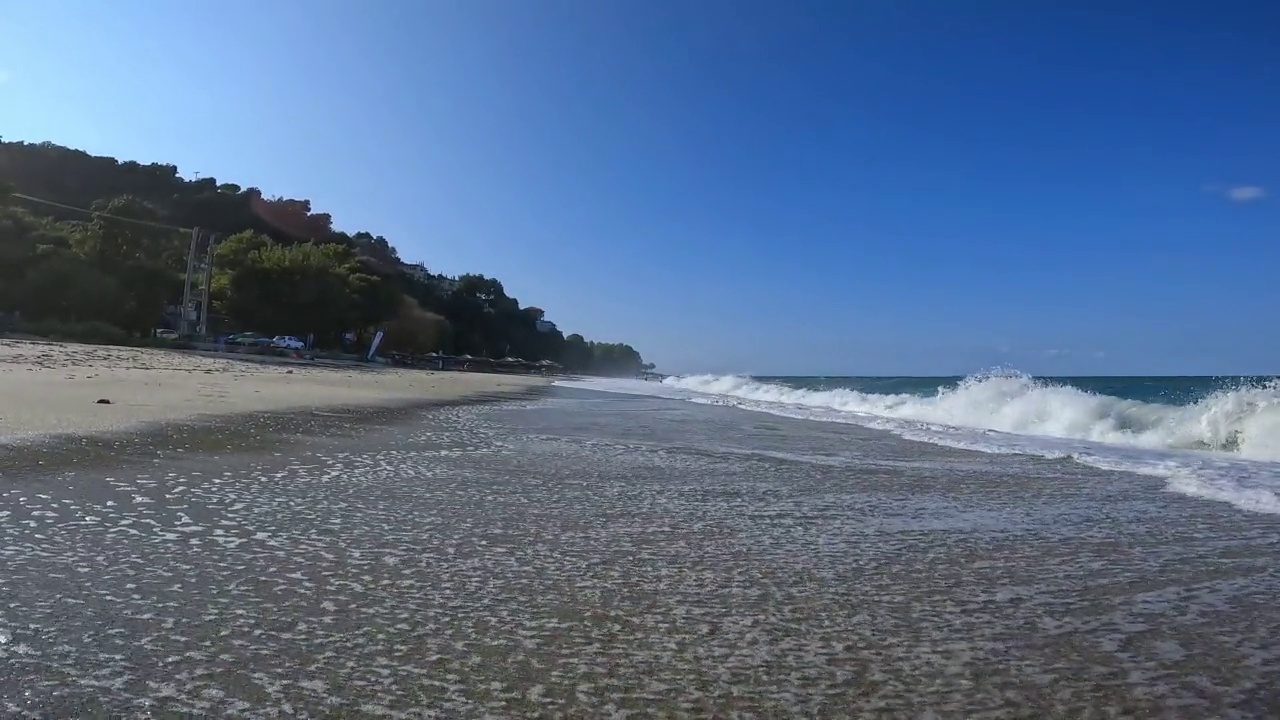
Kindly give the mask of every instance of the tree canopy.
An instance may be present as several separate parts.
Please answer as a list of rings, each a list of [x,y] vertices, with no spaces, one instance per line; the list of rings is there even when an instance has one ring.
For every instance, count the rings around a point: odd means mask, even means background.
[[[376,330],[385,330],[385,348],[410,352],[440,351],[496,358],[516,356],[529,360],[553,360],[576,372],[628,375],[650,367],[629,344],[591,342],[576,333],[567,336],[545,323],[541,307],[522,307],[496,279],[475,273],[450,279],[404,263],[387,238],[365,231],[350,233],[336,230],[329,214],[315,211],[309,200],[266,196],[257,188],[205,177],[186,181],[174,165],[116,160],[49,143],[0,142],[0,313],[16,311],[35,320],[107,323],[134,335],[149,335],[181,301],[190,227],[218,235],[210,296],[216,330],[314,336],[320,346],[338,346],[349,332],[366,339]]]

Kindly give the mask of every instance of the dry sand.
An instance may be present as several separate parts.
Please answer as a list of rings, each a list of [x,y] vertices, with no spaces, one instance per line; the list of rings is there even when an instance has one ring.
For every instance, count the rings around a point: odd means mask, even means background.
[[[114,431],[150,423],[247,412],[346,406],[377,406],[419,401],[453,401],[498,393],[516,393],[547,381],[532,377],[462,373],[443,373],[339,362],[296,360],[155,349],[141,349],[0,339],[0,441],[63,433],[86,434]],[[109,399],[111,404],[97,404],[98,399]]]

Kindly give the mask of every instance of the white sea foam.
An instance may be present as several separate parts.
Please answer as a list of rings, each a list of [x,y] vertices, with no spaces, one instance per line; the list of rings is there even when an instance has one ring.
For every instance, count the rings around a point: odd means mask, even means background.
[[[623,380],[605,380],[563,384],[613,392],[670,397],[697,402],[723,404],[802,419],[852,423],[891,431],[905,438],[982,452],[1028,454],[1077,460],[1100,468],[1127,471],[1166,478],[1170,490],[1229,503],[1252,511],[1280,513],[1280,385],[1274,383],[1222,391],[1189,405],[1153,404],[1093,393],[1016,374],[976,375],[931,396],[865,393],[847,389],[807,390],[736,376],[671,377],[660,383]]]

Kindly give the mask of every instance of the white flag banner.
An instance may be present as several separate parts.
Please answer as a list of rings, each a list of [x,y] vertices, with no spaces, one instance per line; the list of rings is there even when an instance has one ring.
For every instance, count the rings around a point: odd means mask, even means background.
[[[378,331],[375,336],[371,344],[367,359],[369,361],[373,361],[375,355],[380,343],[382,340],[384,335],[383,331]]]

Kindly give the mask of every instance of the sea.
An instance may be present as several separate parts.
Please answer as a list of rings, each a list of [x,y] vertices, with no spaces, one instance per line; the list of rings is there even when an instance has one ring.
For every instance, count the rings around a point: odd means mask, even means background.
[[[1275,376],[1131,377],[1039,377],[1004,371],[961,377],[787,377],[703,376],[671,377],[660,383],[625,380],[597,380],[561,384],[708,404],[718,404],[798,419],[857,425],[884,430],[905,439],[986,453],[1033,455],[1048,458],[1067,458],[1096,467],[1165,478],[1169,490],[1230,503],[1247,511],[1280,513],[1280,382]]]
[[[1006,375],[937,379],[684,377],[658,381],[568,380],[533,395],[477,404],[356,411],[326,409],[163,426],[130,434],[0,448],[0,713],[3,717],[780,718],[1275,717],[1280,704],[1280,519],[1276,514],[1275,389],[1268,379],[1042,379]]]

